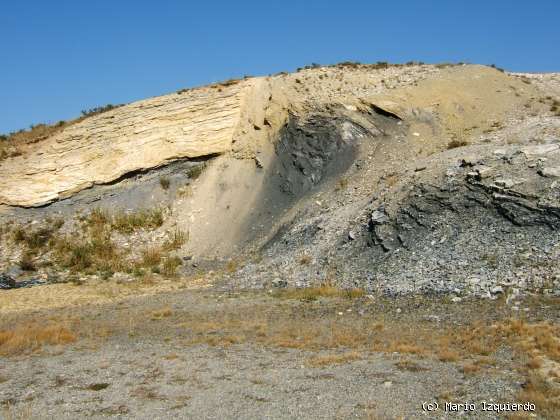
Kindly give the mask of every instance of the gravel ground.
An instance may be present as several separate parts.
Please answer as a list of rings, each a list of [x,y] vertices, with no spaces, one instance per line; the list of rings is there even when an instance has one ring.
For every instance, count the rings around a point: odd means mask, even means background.
[[[521,359],[503,348],[492,356],[496,361],[492,367],[473,374],[465,374],[462,369],[465,360],[440,361],[437,357],[403,352],[377,352],[363,346],[342,346],[334,348],[292,348],[260,342],[257,334],[244,340],[228,341],[220,334],[228,323],[248,335],[239,322],[263,321],[272,326],[277,322],[309,322],[316,326],[360,322],[372,323],[381,318],[392,335],[405,334],[406,325],[428,326],[436,336],[443,328],[452,330],[479,321],[488,324],[513,315],[511,307],[502,304],[469,302],[457,304],[435,299],[405,299],[361,298],[353,300],[334,298],[308,302],[273,298],[261,293],[224,294],[216,291],[182,291],[128,299],[109,304],[22,313],[5,314],[1,329],[31,320],[80,320],[78,342],[65,346],[50,346],[36,352],[0,358],[0,392],[4,418],[9,419],[11,413],[26,418],[50,419],[101,418],[109,417],[142,419],[201,418],[207,419],[238,418],[456,418],[501,418],[494,412],[481,410],[482,401],[514,402],[525,379],[520,373]],[[550,319],[557,322],[559,302],[525,302],[523,314],[528,320]],[[456,413],[443,411],[445,401],[477,403],[478,411]],[[204,323],[203,343],[197,343],[181,326],[195,327],[198,321]],[[424,402],[438,402],[441,408],[432,414],[421,409]],[[212,345],[211,337],[222,337]]]

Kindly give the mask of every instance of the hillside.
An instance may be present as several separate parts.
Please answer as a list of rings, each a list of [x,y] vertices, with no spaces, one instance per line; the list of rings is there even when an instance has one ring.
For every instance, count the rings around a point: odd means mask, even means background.
[[[234,400],[235,416],[259,418],[255,400],[273,417],[300,418],[314,403],[316,395],[331,395],[323,416],[382,418],[413,415],[422,400],[494,399],[539,401],[539,418],[552,418],[560,411],[558,379],[558,324],[560,289],[560,74],[516,74],[481,65],[365,65],[345,63],[334,66],[304,68],[294,73],[227,81],[127,104],[49,128],[33,141],[9,140],[10,153],[0,155],[0,289],[0,357],[19,358],[13,367],[0,368],[0,387],[19,409],[26,399],[26,377],[15,380],[15,372],[27,364],[26,352],[48,348],[38,370],[55,371],[57,396],[41,395],[31,404],[55,417],[122,415],[133,418],[157,418],[159,404],[184,415],[212,419],[216,395]],[[55,405],[69,382],[64,366],[80,353],[85,359],[75,367],[81,393],[98,384],[102,402],[94,403],[79,394],[80,407],[69,401]],[[99,344],[111,360],[111,372],[87,381],[82,370],[107,362],[90,351]],[[271,391],[292,382],[309,391],[300,402],[289,387],[289,404]],[[189,372],[192,392],[162,372],[179,368]],[[49,318],[58,338],[37,339]],[[351,406],[337,399],[334,389],[352,389]],[[141,362],[157,353],[159,375]],[[142,379],[130,376],[126,362],[142,371]],[[129,408],[127,394],[146,403]],[[117,360],[122,347],[131,355],[129,362]],[[207,370],[191,364],[190,358],[207,361]],[[57,360],[56,350],[68,344],[72,348]],[[432,384],[441,376],[453,391]],[[37,392],[54,378],[41,377]],[[262,372],[250,360],[261,357]],[[274,376],[277,366],[285,377]]]
[[[227,82],[133,103],[87,118],[21,150],[21,155],[1,160],[0,201],[2,219],[26,223],[63,218],[66,222],[57,235],[70,234],[78,228],[74,215],[95,209],[109,213],[160,212],[162,221],[156,226],[135,232],[134,248],[159,244],[170,231],[180,231],[185,239],[175,253],[196,260],[249,261],[259,255],[259,264],[248,264],[232,281],[242,287],[258,285],[264,277],[279,277],[291,284],[303,285],[323,281],[332,274],[340,285],[397,290],[433,289],[451,291],[469,286],[468,278],[479,277],[484,292],[515,276],[515,259],[527,259],[539,267],[542,282],[519,275],[521,287],[557,289],[554,274],[558,219],[558,197],[555,191],[559,153],[558,76],[509,75],[492,68],[472,65],[446,66],[385,66],[345,65],[301,70],[297,73]],[[8,246],[2,256],[4,268],[16,261],[22,250]],[[110,232],[111,242],[127,241],[126,235]],[[40,266],[43,250],[34,248]],[[420,254],[425,268],[417,263]]]

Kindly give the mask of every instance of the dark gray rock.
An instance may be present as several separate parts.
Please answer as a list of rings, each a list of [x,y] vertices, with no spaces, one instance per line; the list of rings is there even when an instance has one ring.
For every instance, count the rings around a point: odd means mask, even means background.
[[[16,287],[16,283],[14,279],[5,273],[0,273],[0,289],[11,289]]]

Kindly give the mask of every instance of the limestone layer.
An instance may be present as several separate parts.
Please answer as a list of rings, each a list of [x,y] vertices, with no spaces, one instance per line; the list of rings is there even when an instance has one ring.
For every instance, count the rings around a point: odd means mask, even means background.
[[[0,162],[0,204],[15,206],[38,206],[69,196],[92,185],[111,182],[129,173],[159,166],[173,160],[223,153],[230,149],[233,135],[237,126],[244,95],[251,89],[251,82],[241,82],[225,87],[209,87],[143,100],[88,118],[81,122],[70,126],[45,141],[36,144],[22,155]]]
[[[265,150],[270,149],[288,120],[295,117],[303,121],[319,112],[330,112],[342,108],[354,114],[375,112],[399,118],[407,129],[418,153],[437,153],[451,140],[459,142],[467,137],[485,136],[516,107],[525,104],[529,98],[537,97],[538,93],[533,86],[494,69],[480,66],[454,66],[447,68],[423,65],[381,68],[365,66],[352,67],[340,66],[308,69],[296,73],[246,79],[238,82],[213,85],[140,101],[88,118],[67,127],[49,138],[22,148],[21,155],[0,161],[0,206],[37,207],[70,196],[93,185],[113,182],[128,174],[165,165],[175,160],[229,153],[236,159],[246,160],[261,159]]]

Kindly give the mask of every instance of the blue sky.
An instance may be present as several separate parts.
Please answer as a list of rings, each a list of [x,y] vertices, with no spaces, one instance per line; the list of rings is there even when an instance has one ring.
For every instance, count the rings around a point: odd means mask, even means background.
[[[327,64],[349,60],[368,62],[382,61],[399,62],[418,60],[429,62],[459,61],[497,65],[513,71],[560,71],[560,0],[507,1],[497,0],[347,1],[174,1],[112,0],[78,1],[0,0],[0,133],[27,127],[32,123],[53,122],[78,116],[81,110],[109,103],[124,103],[189,87],[234,77],[290,71],[313,62]]]

